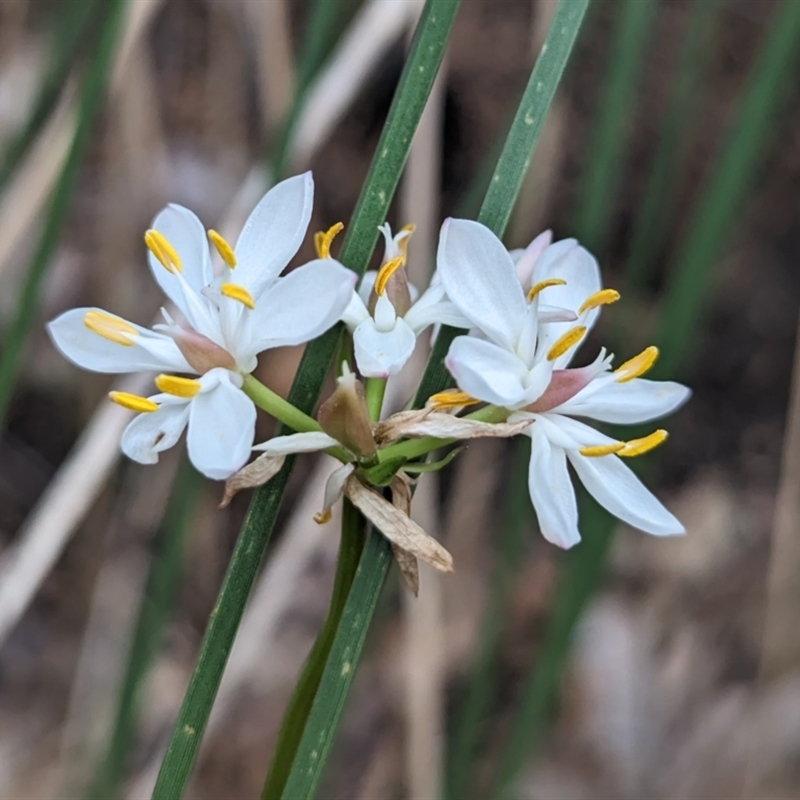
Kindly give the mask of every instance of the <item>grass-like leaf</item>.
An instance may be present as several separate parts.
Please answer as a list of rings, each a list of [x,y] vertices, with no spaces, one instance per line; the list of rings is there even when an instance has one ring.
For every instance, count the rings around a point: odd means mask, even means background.
[[[614,209],[613,199],[617,194],[628,133],[635,105],[636,91],[641,77],[643,57],[657,6],[656,0],[623,0],[619,5],[619,19],[612,50],[613,56],[605,87],[599,101],[599,112],[589,146],[586,165],[578,191],[579,203],[576,216],[575,233],[585,246],[597,254],[604,251],[609,232],[609,222]]]
[[[703,194],[660,311],[660,324],[656,344],[661,347],[660,371],[671,376],[690,356],[702,306],[708,295],[709,278],[716,267],[725,238],[732,230],[740,204],[754,177],[757,166],[775,126],[776,112],[797,62],[800,33],[800,5],[792,0],[784,0],[750,75],[727,145],[723,148]],[[492,797],[509,798],[516,778],[535,745],[550,711],[577,623],[604,574],[615,521],[593,502],[581,502],[582,543],[567,554],[547,633],[526,684]]]
[[[283,800],[307,800],[314,796],[381,589],[391,564],[391,553],[387,542],[374,531],[369,537],[353,582],[292,769],[282,795]],[[544,47],[537,61],[492,179],[492,183],[483,205],[480,219],[501,235],[508,220],[543,123],[584,16],[589,0],[560,0]],[[446,375],[433,362],[433,356],[426,374],[430,391],[424,390],[416,396],[423,401],[432,393],[445,388],[448,382]],[[458,330],[450,329],[450,338]],[[440,363],[446,349],[438,357]],[[445,331],[440,332],[440,342]]]
[[[45,220],[36,249],[26,271],[24,281],[9,329],[5,333],[0,361],[0,430],[4,425],[24,345],[35,316],[42,282],[57,246],[69,210],[71,199],[78,182],[81,164],[89,143],[94,124],[103,101],[116,47],[125,0],[110,0],[105,6],[102,29],[98,37],[96,47],[86,67],[81,90],[78,122],[68,154],[46,212]]]
[[[174,800],[181,796],[191,770],[243,612],[276,520],[293,462],[290,457],[281,471],[267,484],[256,492],[227,570],[221,591],[209,622],[200,651],[158,778],[153,796],[159,800]],[[448,34],[458,6],[457,0],[428,0],[424,10],[382,135],[358,204],[348,227],[339,260],[360,275],[365,271],[379,234],[377,228],[384,220],[402,171],[414,133],[440,64]],[[313,410],[342,333],[336,327],[307,347],[289,395],[290,402],[308,414]]]
[[[162,525],[157,548],[153,554],[118,698],[118,704],[106,752],[88,796],[92,800],[104,800],[117,796],[127,760],[136,735],[140,688],[161,643],[163,631],[173,600],[183,564],[183,542],[194,512],[197,498],[203,479],[185,459],[181,463]]]

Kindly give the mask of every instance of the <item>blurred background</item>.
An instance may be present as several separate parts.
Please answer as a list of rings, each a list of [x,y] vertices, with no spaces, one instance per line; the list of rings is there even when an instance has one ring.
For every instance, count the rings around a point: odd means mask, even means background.
[[[594,0],[542,135],[506,238],[516,248],[549,226],[558,238],[576,236],[599,257],[606,284],[623,292],[581,351],[587,363],[603,343],[623,361],[654,341],[663,349],[659,377],[680,378],[694,389],[692,401],[666,424],[672,437],[644,463],[645,478],[689,530],[685,538],[664,541],[613,525],[588,502],[581,508],[584,543],[566,555],[541,540],[527,499],[524,444],[478,440],[441,475],[420,484],[414,512],[455,556],[455,575],[423,574],[419,599],[411,598],[393,573],[382,597],[319,796],[326,798],[495,798],[502,787],[530,799],[797,797],[800,793],[800,533],[800,397],[790,389],[800,372],[796,343],[800,288],[800,112],[796,88],[800,31],[799,0]],[[42,326],[73,305],[96,305],[147,326],[163,302],[146,266],[143,232],[166,201],[180,202],[232,239],[271,180],[311,168],[317,185],[312,232],[351,215],[389,107],[421,3],[408,0],[0,0],[0,484],[0,798],[148,797],[249,497],[217,511],[222,486],[197,479],[175,448],[149,468],[121,459],[117,443],[129,413],[105,400],[111,385],[147,394],[151,377],[112,379],[80,371],[55,352]],[[258,795],[288,694],[328,606],[338,527],[313,523],[330,463],[300,460],[213,713],[189,793],[192,798],[244,798]],[[465,0],[389,221],[417,223],[409,268],[418,286],[428,280],[439,224],[447,215],[474,216],[555,6],[553,0]],[[257,375],[280,393],[288,392],[301,351],[264,353]],[[415,389],[414,367],[398,380],[390,402],[400,407]],[[296,263],[313,256],[309,235]],[[259,441],[272,432],[262,418]]]

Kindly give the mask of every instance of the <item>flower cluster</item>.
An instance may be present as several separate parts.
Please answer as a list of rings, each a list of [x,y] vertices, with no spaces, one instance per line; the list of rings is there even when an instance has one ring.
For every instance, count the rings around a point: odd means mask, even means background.
[[[689,390],[681,384],[643,379],[659,353],[652,346],[615,369],[604,348],[590,365],[569,366],[604,306],[620,299],[617,291],[603,288],[596,259],[573,239],[552,242],[550,231],[538,236],[526,249],[509,252],[492,232],[475,221],[448,219],[441,229],[436,270],[428,288],[420,294],[405,274],[411,225],[393,235],[388,223],[380,228],[386,244],[380,268],[365,275],[356,289],[356,275],[330,256],[340,223],[315,236],[317,259],[280,276],[301,245],[311,218],[314,181],[306,174],[282,182],[269,191],[250,216],[234,248],[180,205],[167,206],[144,237],[154,278],[173,304],[152,331],[94,307],[68,311],[49,324],[50,336],[63,354],[81,367],[100,372],[156,371],[156,393],[146,398],[113,391],[110,399],[138,413],[123,433],[122,451],[140,463],[155,463],[160,452],[175,444],[186,426],[189,457],[198,470],[213,479],[227,479],[225,503],[240,489],[267,482],[290,454],[326,450],[344,463],[330,476],[319,521],[326,521],[333,503],[344,494],[390,539],[404,575],[415,588],[417,557],[445,571],[453,568],[449,553],[408,518],[413,476],[444,466],[457,451],[435,464],[421,460],[426,454],[460,439],[525,434],[532,440],[528,490],[544,537],[563,548],[580,541],[577,505],[567,464],[601,505],[627,523],[657,536],[683,533],[682,526],[623,462],[662,443],[667,435],[661,428],[642,438],[620,441],[575,418],[615,424],[648,422],[669,414],[689,398]],[[312,340],[341,320],[352,348],[345,348],[335,392],[320,406],[315,420],[289,405],[252,376],[259,352]],[[451,325],[468,331],[452,340],[445,362],[458,388],[433,396],[424,409],[380,417],[385,382],[403,368],[427,327]],[[257,405],[298,432],[253,446]],[[252,450],[261,454],[246,466]]]

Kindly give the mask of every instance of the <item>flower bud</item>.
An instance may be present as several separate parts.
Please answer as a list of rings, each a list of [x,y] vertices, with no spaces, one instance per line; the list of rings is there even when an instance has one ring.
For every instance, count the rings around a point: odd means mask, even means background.
[[[187,330],[178,326],[171,326],[167,331],[172,337],[186,360],[192,368],[202,375],[214,368],[222,367],[233,371],[237,370],[236,361],[230,353],[207,337],[194,331]]]
[[[376,450],[363,386],[353,373],[345,368],[345,372],[337,381],[337,387],[333,394],[320,406],[317,417],[323,431],[338,441],[347,449],[360,458],[366,459],[374,457]]]

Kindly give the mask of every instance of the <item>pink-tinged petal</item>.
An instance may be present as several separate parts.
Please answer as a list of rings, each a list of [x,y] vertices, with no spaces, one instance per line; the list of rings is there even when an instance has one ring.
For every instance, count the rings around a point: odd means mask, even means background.
[[[647,533],[659,536],[679,535],[685,533],[684,527],[642,483],[630,469],[615,455],[596,457],[585,457],[574,451],[566,453],[581,481],[589,492],[606,510],[626,523]]]
[[[437,267],[448,296],[459,311],[490,339],[509,352],[513,352],[522,334],[528,305],[509,254],[500,240],[485,226],[469,220],[449,219],[442,226],[437,257]]]
[[[186,361],[175,342],[169,337],[126,321],[119,317],[96,308],[78,308],[65,312],[47,325],[48,332],[55,346],[65,357],[83,369],[104,373],[123,373],[153,370],[190,373],[194,371]],[[121,336],[131,344],[120,344],[96,333],[85,324],[86,314],[93,314],[115,321],[121,330],[131,330],[130,334]]]
[[[552,444],[538,422],[534,422],[527,431],[533,442],[529,467],[529,491],[542,534],[549,542],[566,549],[578,543],[581,539],[578,527],[578,512],[575,493],[568,473],[565,449]]]
[[[290,178],[279,183],[268,192],[255,208],[246,222],[235,247],[237,265],[232,274],[234,282],[245,286],[256,300],[263,290],[277,278],[297,252],[307,231],[312,212],[314,185],[311,173],[307,173]]]
[[[163,403],[157,411],[137,415],[126,428],[122,436],[121,447],[123,453],[136,462],[144,464],[153,464],[158,462],[160,453],[170,448],[176,444],[188,422],[190,410],[188,401],[176,401],[172,399]]]
[[[206,374],[202,380],[205,388],[191,400],[187,444],[189,458],[197,470],[213,480],[225,480],[242,467],[250,456],[255,431],[256,409],[252,401],[232,383],[230,375],[226,370],[218,369]]]
[[[580,392],[601,374],[607,370],[611,359],[605,356],[605,349],[603,349],[593,364],[578,368],[553,371],[550,383],[543,395],[525,410],[537,413],[546,412],[561,406]],[[560,408],[559,413],[570,413]]]
[[[531,243],[523,250],[515,261],[516,270],[518,279],[523,288],[527,291],[531,288],[533,272],[536,264],[541,256],[551,244],[553,236],[552,230],[546,230],[533,239]]]
[[[688,400],[692,391],[687,387],[675,382],[655,381],[640,378],[624,383],[618,383],[610,375],[596,388],[589,386],[554,410],[559,413],[585,417],[613,424],[634,424],[653,421],[674,412]]]

